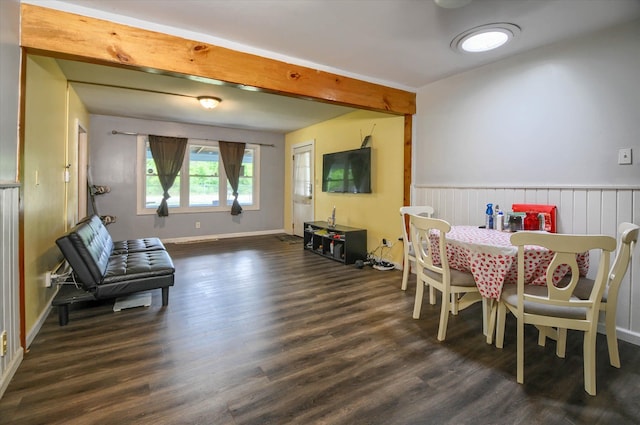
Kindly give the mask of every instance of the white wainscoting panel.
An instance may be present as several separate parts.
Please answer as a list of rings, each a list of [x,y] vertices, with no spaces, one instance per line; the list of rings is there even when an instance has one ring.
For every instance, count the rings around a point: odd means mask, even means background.
[[[0,357],[0,396],[1,398],[22,359],[22,348],[20,342],[20,333],[18,263],[18,231],[19,189],[17,185],[0,185],[0,333],[7,331],[7,351],[5,355]]]
[[[412,189],[412,205],[430,205],[434,207],[436,217],[444,219],[455,225],[483,225],[486,203],[498,204],[503,211],[510,211],[513,203],[551,204],[558,206],[557,225],[559,233],[594,234],[605,234],[617,237],[618,224],[625,221],[640,224],[640,187],[537,187],[533,186],[521,187],[433,187],[425,185],[415,185]],[[618,300],[617,321],[619,338],[640,346],[640,248],[636,247],[629,269],[622,283]],[[593,258],[591,263],[596,264],[598,258]]]

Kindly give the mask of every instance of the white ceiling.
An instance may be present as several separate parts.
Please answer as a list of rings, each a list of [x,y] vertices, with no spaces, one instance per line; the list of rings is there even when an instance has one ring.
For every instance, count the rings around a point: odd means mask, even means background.
[[[454,9],[441,8],[431,0],[147,0],[80,0],[48,1],[22,0],[27,2],[193,39],[411,91],[443,78],[538,47],[583,35],[640,17],[640,0],[473,0],[465,6]],[[153,90],[160,86],[166,91],[195,95],[208,94],[224,98],[217,110],[206,112],[193,107],[193,99],[147,93],[81,84],[73,85],[92,113],[121,115],[286,132],[343,114],[350,109],[320,103],[197,83],[192,81],[113,68],[96,72],[92,65],[60,62],[63,70],[71,80],[89,80],[123,86],[140,85]],[[503,49],[483,54],[464,54],[453,51],[449,46],[452,39],[461,32],[480,25],[506,21],[522,27],[522,33]]]

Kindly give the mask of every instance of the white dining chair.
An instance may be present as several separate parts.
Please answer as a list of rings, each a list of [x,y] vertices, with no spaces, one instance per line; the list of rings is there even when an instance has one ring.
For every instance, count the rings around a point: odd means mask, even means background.
[[[518,247],[517,285],[504,285],[498,307],[496,346],[502,349],[504,338],[504,331],[507,309],[517,318],[517,383],[524,383],[524,324],[530,324],[543,327],[580,330],[584,332],[583,354],[584,360],[584,386],[587,394],[596,395],[595,348],[600,303],[606,285],[611,253],[616,248],[616,240],[610,236],[600,235],[572,235],[537,232],[519,232],[511,235],[511,243]],[[538,245],[555,253],[546,271],[546,286],[534,285],[525,285],[524,245]],[[579,269],[576,255],[593,250],[598,251],[600,260],[597,266],[597,273],[588,299],[582,300],[575,296],[574,291],[579,281]],[[553,282],[555,269],[563,265],[569,266],[571,278],[563,280],[563,285],[555,286]]]
[[[415,215],[428,217],[432,217],[434,213],[434,208],[430,206],[404,206],[400,208],[400,215],[402,220],[403,244],[404,249],[403,270],[403,274],[401,288],[403,291],[407,289],[408,279],[411,269],[411,264],[415,264],[415,257],[412,246],[408,229],[409,222],[408,217],[410,215]],[[431,304],[435,303],[434,294],[431,299]]]
[[[619,240],[617,251],[600,304],[600,310],[605,316],[605,326],[610,364],[618,369],[621,365],[619,356],[616,326],[616,315],[619,291],[621,283],[628,269],[640,232],[640,226],[633,223],[623,222],[618,226]],[[559,329],[555,331],[547,329],[541,329],[539,343],[544,347],[545,337],[549,336],[557,340],[557,353],[558,357],[564,358],[566,349],[566,329]],[[588,299],[595,283],[593,279],[580,277],[573,294],[580,299]]]
[[[446,251],[446,234],[451,228],[450,224],[444,220],[414,215],[410,215],[410,234],[416,261],[417,277],[417,285],[413,315],[413,319],[418,319],[420,315],[425,286],[440,291],[442,295],[441,310],[437,339],[442,342],[446,336],[449,313],[457,314],[457,312],[480,300],[479,292],[472,274],[454,269],[449,267]],[[433,262],[433,247],[430,241],[431,230],[439,232],[439,242],[438,251],[440,260],[439,264]],[[471,301],[460,302],[460,296],[473,293],[479,295]]]

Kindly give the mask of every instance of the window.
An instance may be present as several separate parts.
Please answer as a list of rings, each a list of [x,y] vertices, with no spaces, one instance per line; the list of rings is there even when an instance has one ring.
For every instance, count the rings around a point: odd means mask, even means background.
[[[218,211],[229,211],[233,201],[233,190],[228,183],[217,142],[189,139],[182,168],[169,192],[171,196],[167,201],[171,213]],[[150,150],[147,136],[138,136],[138,214],[154,214],[164,194],[157,175],[156,167]],[[238,190],[238,201],[245,210],[259,209],[258,184],[259,146],[247,144],[244,152]]]

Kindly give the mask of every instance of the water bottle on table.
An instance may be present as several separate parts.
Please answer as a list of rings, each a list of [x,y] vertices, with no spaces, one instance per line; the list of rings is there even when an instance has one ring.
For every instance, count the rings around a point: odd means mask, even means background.
[[[487,205],[486,214],[485,225],[486,229],[493,229],[494,227],[493,203],[488,203]]]

